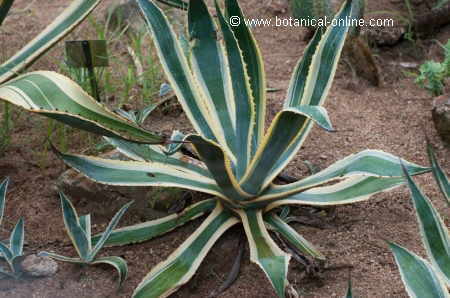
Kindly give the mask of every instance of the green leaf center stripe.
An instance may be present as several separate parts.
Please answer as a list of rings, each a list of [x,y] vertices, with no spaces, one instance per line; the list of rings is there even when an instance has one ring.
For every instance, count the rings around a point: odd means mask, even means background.
[[[220,146],[199,136],[193,135],[189,135],[185,140],[192,142],[196,150],[214,178],[217,184],[220,188],[223,194],[229,199],[235,201],[242,201],[251,197],[249,194],[243,191],[232,171],[230,161],[225,154]]]
[[[304,53],[303,58],[299,60],[296,66],[290,82],[285,103],[284,104],[284,108],[293,107],[303,104],[307,104],[301,101],[302,99],[304,100],[303,96],[306,85],[306,79],[311,68],[313,57],[322,38],[323,30],[319,28],[315,33],[313,38],[308,45]]]
[[[107,135],[124,138],[120,134],[124,132],[142,141],[149,142],[161,142],[163,137],[155,135],[140,128],[130,121],[111,112],[94,100],[75,83],[62,75],[53,72],[42,71],[38,72],[34,72],[23,75],[0,86],[0,98],[34,112],[39,113],[85,130],[97,133],[101,132]]]
[[[268,213],[264,215],[265,222],[269,224],[274,230],[282,235],[284,239],[288,241],[301,252],[322,260],[325,260],[325,256],[318,251],[310,242],[305,239],[300,235],[293,228],[274,213]]]
[[[137,287],[133,295],[134,298],[155,297],[167,297],[190,279],[198,268],[208,252],[220,236],[233,225],[240,221],[218,204],[216,208],[195,232],[164,261],[156,266],[152,270]]]
[[[84,260],[88,260],[90,251],[89,250],[89,245],[88,238],[85,232],[81,227],[77,213],[74,207],[70,201],[63,195],[65,194],[60,193],[60,199],[63,211],[63,216],[64,222],[67,232],[71,239],[73,244],[77,251],[79,256]]]
[[[124,245],[143,242],[164,234],[169,232],[178,227],[188,222],[197,218],[205,213],[213,210],[216,205],[216,200],[205,200],[188,207],[180,213],[171,215],[158,219],[142,223],[113,230],[110,236],[105,243],[106,246],[113,246]],[[100,239],[101,234],[93,237],[93,243],[96,243]]]
[[[317,185],[323,184],[331,181],[341,179],[355,175],[360,175],[384,177],[402,177],[399,159],[395,156],[385,152],[374,150],[365,150],[358,153],[350,155],[343,159],[333,164],[327,168],[315,174],[291,184],[276,186],[272,186],[263,193],[259,199],[263,200],[271,198],[289,195]],[[411,174],[415,175],[425,173],[429,171],[429,169],[407,161],[403,161]]]
[[[256,118],[253,135],[252,153],[250,154],[254,155],[256,150],[262,139],[264,134],[264,130],[266,110],[266,81],[263,61],[258,47],[249,27],[243,22],[238,26],[233,26],[231,27],[238,42],[239,47],[242,51],[243,59],[245,63],[247,73],[249,77],[251,89],[255,106],[255,114]],[[237,16],[242,20],[245,18],[236,0],[225,1],[227,19],[232,16]]]
[[[170,156],[163,153],[163,146],[157,145],[138,144],[119,139],[105,137],[105,139],[112,145],[117,148],[118,151],[132,159],[139,161],[142,161],[161,164],[175,167],[204,177],[213,179],[210,173],[206,168],[190,163],[190,159],[183,154],[178,152]]]
[[[270,184],[277,174],[273,169],[274,165],[293,142],[295,142],[308,126],[310,117],[326,129],[331,129],[331,124],[325,109],[319,106],[309,106],[305,105],[287,109],[277,114],[262,143],[250,165],[248,170],[242,180],[241,184],[243,189],[247,192],[253,194],[257,194],[264,188]]]
[[[255,110],[254,101],[244,60],[237,41],[234,35],[216,2],[216,9],[220,27],[222,31],[226,51],[228,55],[228,59],[232,90],[236,109],[236,146],[237,150],[236,154],[237,159],[236,164],[236,178],[239,180],[244,174],[250,161],[253,130],[255,123]]]
[[[24,79],[16,82],[11,82],[7,85],[5,87],[13,90],[19,94],[30,106],[30,108],[37,109],[54,110],[55,108],[42,91],[37,84],[33,83],[33,81]],[[33,101],[26,99],[26,96],[32,94]]]
[[[4,214],[5,205],[6,197],[6,193],[9,182],[9,178],[5,178],[0,184],[0,224],[2,223]]]
[[[301,101],[302,104],[319,105],[323,104],[327,96],[333,80],[339,60],[338,57],[340,56],[349,28],[347,25],[342,25],[341,21],[347,21],[348,17],[352,18],[352,1],[347,1],[335,18],[337,21],[338,26],[329,26],[318,45],[312,59],[306,82],[306,87],[304,90],[303,97]]]
[[[343,181],[330,186],[326,186],[314,188],[284,198],[274,199],[272,200],[273,202],[266,207],[266,211],[282,205],[293,204],[297,204],[317,206],[336,205],[353,203],[363,201],[368,199],[374,194],[386,191],[404,184],[405,180],[401,177],[387,178],[360,176],[353,176]],[[260,201],[268,204],[271,200]]]
[[[16,75],[19,70],[25,66],[31,63],[41,55],[61,38],[75,28],[100,2],[100,0],[77,0],[72,2],[70,6],[60,15],[42,32],[16,54],[3,64],[0,67],[0,82],[3,82]]]
[[[206,94],[206,102],[208,103],[211,114],[211,120],[215,120],[218,134],[216,137],[220,143],[225,147],[229,147],[232,155],[232,159],[235,160],[234,154],[238,149],[235,144],[235,133],[234,128],[236,124],[232,122],[230,111],[235,110],[227,103],[235,101],[231,98],[226,97],[233,94],[229,92],[230,86],[230,74],[223,48],[220,43],[214,23],[203,0],[191,0],[188,12],[188,28],[191,41],[191,59],[190,59],[195,77]]]
[[[297,152],[306,137],[309,133],[312,125],[308,119],[297,118],[290,121],[281,121],[272,125],[262,144],[263,150],[266,151],[265,147],[272,148],[262,154],[259,149],[243,180],[244,190],[251,193],[257,193],[268,186],[284,167],[290,162]],[[348,26],[330,26],[327,30],[319,43],[310,63],[308,74],[303,92],[303,97],[300,103],[304,106],[310,105],[317,106],[323,104],[333,80],[339,58],[348,30]],[[352,7],[352,2],[350,1],[345,3],[339,14],[336,18],[338,24],[351,15]],[[278,147],[276,152],[266,139],[278,134],[288,134],[285,140],[280,141],[285,143],[276,142]],[[266,173],[269,172],[268,178],[254,173]],[[310,58],[308,56],[304,59],[306,65]],[[283,132],[286,128],[290,128],[290,133]],[[261,168],[263,163],[267,164]],[[272,151],[270,155],[267,152]]]
[[[432,172],[439,187],[447,202],[447,204],[450,208],[450,184],[449,180],[447,176],[441,167],[438,162],[432,146],[432,145],[428,143],[427,146],[428,158],[429,156],[430,163],[432,167]]]
[[[24,239],[24,222],[23,218],[20,218],[13,230],[10,236],[10,249],[12,254],[14,258],[22,255],[23,251]]]
[[[406,178],[411,192],[414,206],[416,211],[421,234],[427,253],[435,267],[442,275],[446,282],[450,287],[450,239],[448,230],[431,202],[420,190],[412,179],[408,174]]]
[[[37,108],[27,96],[19,89],[14,87],[8,86],[2,86],[0,90],[0,99],[4,100],[8,102],[16,104],[20,106],[32,109],[33,108]],[[14,102],[10,99],[14,97]]]
[[[389,243],[389,246],[395,257],[395,259],[400,271],[402,280],[410,297],[421,298],[449,298],[450,296],[445,286],[438,276],[433,270],[427,261],[416,255],[410,252],[404,248],[394,243]]]
[[[111,185],[136,186],[154,186],[177,187],[194,190],[207,193],[224,198],[225,198],[221,191],[214,181],[208,178],[190,174],[183,174],[182,172],[165,167],[160,167],[142,166],[138,171],[134,166],[137,162],[127,162],[123,161],[107,160],[85,156],[81,156],[58,153],[59,157],[68,165],[73,168],[82,173],[91,179],[100,183]]]
[[[88,246],[90,252],[92,250],[92,246],[91,235],[92,234],[91,227],[91,215],[89,214],[82,216],[79,219],[80,226],[85,233],[87,238]]]
[[[261,210],[239,210],[239,211],[249,243],[251,261],[257,264],[265,273],[279,297],[285,297],[285,288],[287,284],[287,273],[290,256],[280,249],[271,238],[266,228],[263,219]]]
[[[14,0],[1,0],[0,3],[0,27],[7,16],[13,4]]]
[[[186,59],[177,39],[165,16],[155,4],[148,0],[138,0],[139,5],[143,13],[145,20],[152,35],[159,58],[171,86],[174,90],[180,103],[197,132],[212,140],[216,140],[212,129],[209,125],[210,119],[209,111],[207,110],[207,106],[204,100],[198,92]]]

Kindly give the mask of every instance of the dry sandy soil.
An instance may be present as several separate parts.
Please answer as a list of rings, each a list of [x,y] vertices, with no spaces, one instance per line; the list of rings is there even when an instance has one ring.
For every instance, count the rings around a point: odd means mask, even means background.
[[[428,163],[425,150],[425,133],[429,136],[446,171],[450,172],[450,149],[445,147],[436,134],[431,118],[432,97],[415,85],[412,78],[405,75],[397,62],[421,63],[425,59],[442,57],[439,48],[431,39],[436,39],[443,43],[450,39],[450,27],[444,27],[437,34],[415,44],[406,41],[394,47],[374,49],[383,79],[382,87],[373,87],[363,80],[353,77],[345,63],[341,63],[326,105],[337,132],[331,134],[315,128],[297,157],[288,168],[287,174],[300,178],[309,173],[303,161],[307,160],[323,168],[350,154],[367,148],[383,150],[423,165]],[[321,229],[294,224],[295,228],[326,255],[328,267],[315,277],[305,276],[303,267],[292,260],[288,278],[302,297],[326,297],[343,296],[347,286],[349,265],[356,295],[360,297],[407,297],[385,239],[392,240],[422,255],[424,254],[407,188],[402,187],[393,191],[377,195],[370,201],[337,208],[335,218],[324,218],[325,228]],[[46,122],[39,117],[15,111],[15,123],[12,142],[0,160],[0,178],[7,176],[11,178],[6,211],[1,233],[4,237],[21,215],[26,220],[26,254],[49,249],[67,255],[75,255],[64,232],[58,198],[53,186],[58,176],[65,170],[65,166],[50,154],[42,164]],[[116,273],[106,266],[83,268],[75,265],[59,263],[59,272],[51,278],[0,281],[0,297],[128,297],[142,278],[151,268],[170,254],[202,222],[198,220],[165,236],[143,244],[103,250],[102,254],[123,256],[129,264],[130,275],[122,290],[116,291]],[[305,48],[305,31],[300,28],[265,27],[253,30],[263,53],[269,86],[281,88],[281,92],[269,93],[269,119],[280,109],[293,67]],[[176,293],[173,297],[206,297],[221,284],[234,259],[240,228],[234,228],[218,241],[191,282]],[[0,34],[3,58],[8,56],[40,30],[71,1],[67,0],[40,1],[35,2],[28,11],[18,12],[7,20]],[[250,263],[246,250],[239,278],[221,297],[275,297],[273,290],[258,267]],[[72,198],[80,213],[92,212],[96,230],[104,226],[112,215],[127,199],[118,195],[109,202],[92,202],[84,198]],[[286,7],[285,2],[246,0],[241,2],[246,15],[254,17],[289,17],[290,12],[277,9]],[[189,129],[185,116],[156,113],[149,125],[168,132],[175,127]],[[427,174],[416,179],[449,223],[449,212],[439,194],[431,176]],[[31,68],[56,70],[63,50],[62,43]],[[385,10],[406,11],[402,1],[381,0],[369,2],[368,11]],[[92,31],[87,23],[76,30],[69,38],[93,38]],[[120,224],[125,225],[140,222],[143,217],[137,213],[128,212]],[[71,141],[70,152],[80,152],[85,149],[81,142]],[[99,16],[112,1],[106,1],[94,15]],[[17,0],[16,9],[24,8],[30,1]]]

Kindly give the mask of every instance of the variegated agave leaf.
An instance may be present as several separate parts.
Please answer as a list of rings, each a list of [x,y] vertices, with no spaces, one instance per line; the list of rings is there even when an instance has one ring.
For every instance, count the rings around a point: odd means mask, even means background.
[[[28,66],[53,46],[57,42],[69,33],[88,16],[91,11],[99,4],[101,0],[74,0],[69,7],[65,10],[47,27],[37,36],[18,52],[0,66],[0,83],[3,83],[15,76],[27,66]],[[0,9],[0,24],[6,16],[13,1],[9,0],[1,2]]]
[[[110,111],[102,105],[97,103],[76,84],[64,76],[50,72],[35,72],[19,76],[18,78],[10,80],[22,70],[33,62],[48,50],[57,42],[69,33],[88,16],[91,11],[99,4],[101,0],[74,0],[68,8],[61,13],[48,27],[8,60],[0,66],[0,99],[4,100],[32,112],[52,118],[74,127],[105,136],[124,138],[146,143],[164,143],[164,137],[144,130],[137,124]],[[0,7],[0,20],[5,16],[13,1],[3,1]],[[180,2],[172,0],[168,2]]]
[[[14,2],[14,0],[2,0],[2,2],[0,4],[0,27],[7,16]]]
[[[110,111],[103,105],[95,100],[73,81],[66,77],[55,72],[43,71],[38,71],[25,74],[9,81],[0,86],[0,98],[24,109],[62,122],[71,126],[101,135],[106,136],[127,139],[132,139],[138,142],[151,143],[160,143],[164,141],[164,137],[155,134],[142,129],[135,123]]]
[[[441,167],[437,159],[433,148],[431,144],[428,141],[427,148],[428,155],[432,169],[432,172],[437,184],[438,184],[440,190],[447,202],[447,204],[450,208],[450,182],[447,176],[444,171]]]
[[[101,264],[107,264],[113,266],[117,271],[119,275],[119,287],[128,276],[128,270],[126,261],[119,257],[114,256],[95,258],[98,253],[108,240],[123,215],[133,202],[125,204],[115,215],[103,233],[95,238],[94,246],[92,243],[91,230],[91,218],[89,214],[79,217],[73,205],[67,197],[62,193],[60,193],[60,197],[66,231],[70,238],[74,247],[80,257],[76,258],[68,257],[49,252],[42,252],[38,255],[49,257],[60,261],[81,264],[88,264],[92,265]]]
[[[25,237],[24,222],[23,218],[20,218],[16,224],[10,235],[8,244],[0,241],[0,257],[6,261],[10,268],[10,272],[4,270],[0,270],[0,274],[15,278],[19,277],[20,273],[17,263],[17,258],[23,255],[24,237]],[[0,224],[3,218],[6,199],[6,193],[9,181],[9,178],[5,178],[0,184]]]
[[[394,255],[402,277],[403,282],[410,297],[450,297],[447,287],[450,287],[450,238],[448,229],[441,217],[431,202],[421,191],[415,183],[404,165],[403,170],[405,174],[411,194],[411,196],[419,225],[422,241],[426,249],[427,255],[432,264],[405,249],[391,242],[390,247]]]
[[[402,280],[410,297],[419,298],[434,298],[439,297],[446,298],[450,297],[449,293],[439,275],[434,271],[432,267],[427,261],[404,248],[394,243],[390,243],[389,246],[395,257],[395,260],[400,270]]]

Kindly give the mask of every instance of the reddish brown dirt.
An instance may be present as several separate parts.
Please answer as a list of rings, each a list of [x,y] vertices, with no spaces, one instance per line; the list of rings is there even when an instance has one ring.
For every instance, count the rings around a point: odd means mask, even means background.
[[[374,50],[385,82],[382,87],[376,88],[359,79],[353,79],[347,66],[341,62],[326,105],[337,132],[331,134],[315,128],[296,159],[289,166],[287,173],[300,178],[309,173],[302,160],[307,160],[323,168],[343,157],[367,148],[383,150],[423,165],[427,164],[424,133],[429,136],[446,171],[450,171],[449,148],[445,148],[435,132],[430,113],[432,99],[396,66],[397,62],[421,62],[425,59],[441,57],[438,46],[429,40],[433,37],[443,43],[450,39],[450,26],[429,39],[415,45],[405,42],[393,48],[385,48]],[[290,267],[289,280],[302,297],[326,297],[343,296],[347,286],[348,270],[338,267],[352,265],[351,274],[356,295],[362,297],[407,297],[397,269],[384,240],[393,240],[422,255],[423,251],[407,189],[402,187],[393,191],[377,195],[371,201],[336,208],[336,218],[329,221],[325,230],[293,224],[304,237],[314,243],[326,256],[329,268],[314,278],[304,278],[303,269],[292,260]],[[65,168],[51,153],[45,154],[44,142],[46,121],[36,116],[15,111],[15,125],[11,144],[0,159],[0,178],[7,176],[11,178],[5,219],[2,224],[2,236],[12,229],[14,223],[23,215],[26,222],[26,254],[48,249],[67,255],[75,255],[64,232],[58,200],[53,185]],[[198,220],[193,223],[148,243],[104,250],[101,255],[116,255],[124,257],[128,262],[130,274],[123,288],[117,293],[115,272],[109,267],[82,267],[59,262],[59,272],[50,278],[15,281],[7,280],[0,281],[0,297],[66,297],[129,297],[136,286],[148,271],[172,252],[202,222]],[[304,29],[267,27],[254,29],[264,57],[269,86],[284,90],[269,95],[269,115],[271,119],[280,108],[291,73],[305,46]],[[240,228],[236,227],[220,239],[205,260],[191,282],[176,293],[173,297],[205,297],[222,282],[233,260]],[[58,1],[38,1],[26,12],[14,15],[7,20],[0,36],[5,57],[15,51],[57,15],[70,0]],[[274,292],[259,268],[249,262],[247,250],[238,281],[219,297],[275,297]],[[117,206],[125,202],[126,198],[114,197],[115,205],[104,201],[103,210],[94,209],[89,201],[79,198],[74,203],[81,214],[92,212],[96,230],[105,225]],[[288,17],[290,13],[273,8],[286,6],[283,2],[247,0],[242,2],[245,13],[252,17]],[[416,179],[448,222],[450,216],[430,174]],[[151,125],[167,132],[174,127],[188,129],[184,116],[174,115],[163,116],[157,113]],[[63,47],[61,43],[31,68],[36,69],[57,70]],[[369,4],[369,11],[390,10],[406,11],[401,1],[380,0]],[[74,134],[69,146],[72,152],[80,152],[86,149],[85,134]],[[70,39],[96,37],[86,23],[71,35]],[[130,211],[122,220],[121,226],[139,222],[142,218]],[[17,0],[17,9],[24,8],[29,1]],[[105,1],[102,11],[111,1]]]

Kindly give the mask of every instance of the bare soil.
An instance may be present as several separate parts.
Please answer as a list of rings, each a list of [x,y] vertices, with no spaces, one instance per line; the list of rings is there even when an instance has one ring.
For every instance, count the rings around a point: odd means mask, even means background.
[[[352,77],[349,67],[341,62],[326,105],[337,133],[327,133],[315,127],[296,159],[287,168],[287,174],[300,178],[309,174],[303,161],[307,160],[323,168],[348,155],[368,148],[386,151],[422,165],[428,164],[425,149],[425,134],[429,135],[445,171],[450,172],[450,149],[444,145],[436,134],[431,118],[432,97],[415,85],[412,78],[406,76],[398,62],[422,63],[424,59],[441,59],[441,51],[433,39],[445,43],[450,37],[450,27],[446,27],[427,39],[416,43],[404,42],[394,47],[373,49],[383,78],[383,86],[374,88],[362,79]],[[407,188],[402,187],[395,190],[377,195],[369,201],[337,208],[335,218],[323,218],[327,225],[321,229],[294,224],[295,229],[319,248],[327,257],[327,268],[314,277],[305,276],[304,268],[292,260],[288,279],[302,297],[328,297],[343,296],[346,290],[350,266],[355,295],[362,297],[407,297],[392,256],[384,240],[392,240],[419,254],[424,254]],[[64,231],[59,203],[53,183],[66,168],[61,162],[45,149],[46,119],[15,110],[13,140],[0,160],[0,179],[7,176],[11,178],[5,215],[0,232],[4,238],[22,215],[26,220],[26,254],[49,250],[71,256],[76,255]],[[129,297],[136,286],[150,269],[170,254],[202,221],[197,220],[167,235],[143,244],[105,249],[101,255],[119,255],[127,260],[130,274],[122,289],[117,292],[115,271],[108,267],[83,267],[59,262],[59,272],[50,278],[0,281],[0,297],[66,297]],[[306,46],[305,32],[302,28],[261,27],[253,29],[263,53],[269,86],[283,89],[269,95],[269,119],[281,108],[293,68]],[[28,5],[29,1],[16,0],[16,14],[7,19],[0,35],[3,57],[7,57],[43,28],[68,4],[69,0],[37,1],[26,11],[17,11]],[[240,227],[236,227],[224,235],[213,248],[190,283],[180,289],[173,297],[206,297],[222,283],[235,257]],[[221,297],[275,297],[274,291],[259,268],[250,262],[246,250],[239,278]],[[74,198],[75,205],[81,214],[92,212],[96,231],[105,226],[112,215],[128,199],[118,195],[109,202],[92,202],[83,198]],[[290,17],[286,2],[247,0],[240,1],[248,17]],[[156,113],[149,126],[168,132],[174,128],[189,129],[186,119],[177,113],[166,114]],[[439,194],[431,175],[427,174],[416,179],[449,224],[450,214]],[[32,69],[57,70],[63,51],[62,43],[33,65]],[[402,1],[380,0],[369,2],[368,11],[391,10],[407,12]],[[70,152],[86,151],[85,134],[72,134]],[[96,37],[86,22],[67,39],[86,39]],[[128,212],[121,222],[122,226],[140,222],[143,217],[137,213]],[[94,15],[100,18],[111,1],[105,1]],[[414,1],[421,10],[421,1]]]

